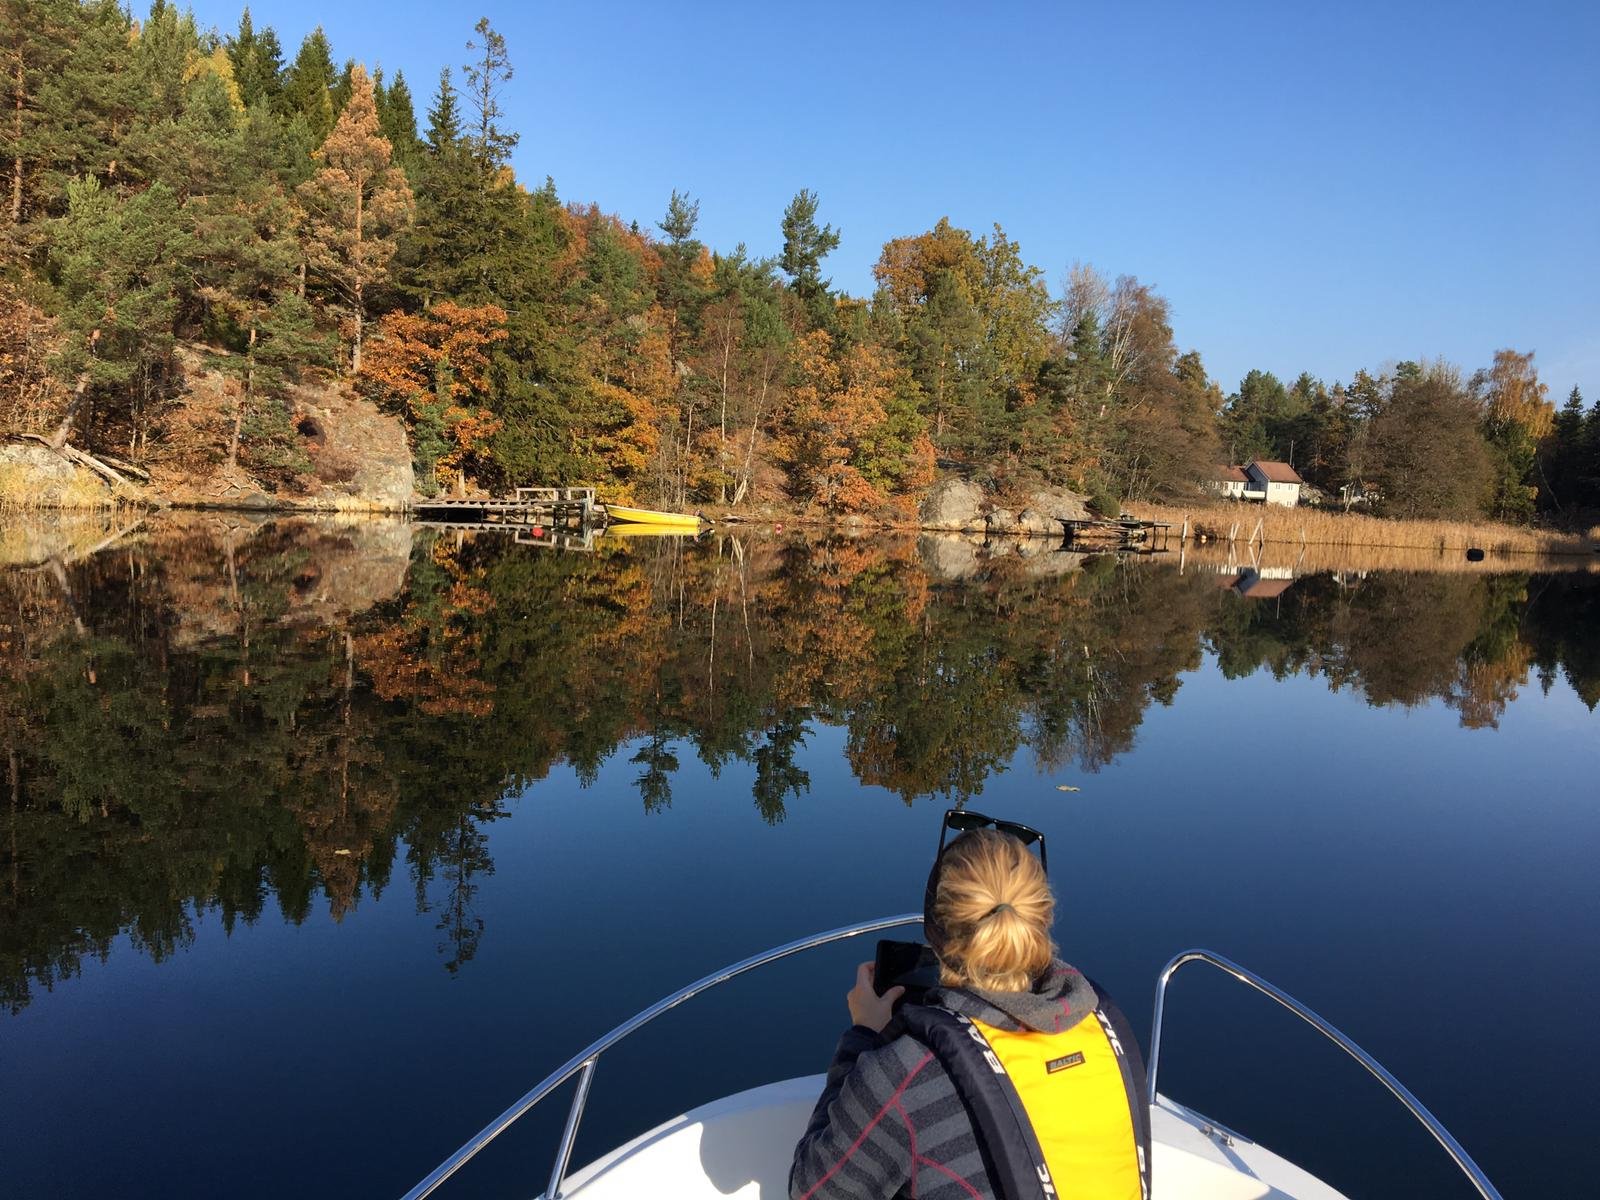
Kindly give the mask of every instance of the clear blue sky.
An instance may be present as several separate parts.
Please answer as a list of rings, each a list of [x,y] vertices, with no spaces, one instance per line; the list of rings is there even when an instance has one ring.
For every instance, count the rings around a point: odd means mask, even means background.
[[[422,118],[441,66],[460,67],[475,19],[486,14],[507,39],[516,74],[503,99],[521,141],[514,164],[525,181],[554,177],[560,194],[653,225],[674,186],[701,200],[701,237],[715,248],[777,253],[781,210],[799,187],[813,188],[844,241],[827,263],[836,285],[864,295],[882,242],[926,229],[941,216],[982,233],[997,219],[1056,287],[1074,259],[1153,283],[1171,302],[1179,345],[1200,349],[1210,372],[1230,391],[1250,367],[1335,380],[1400,359],[1444,356],[1470,372],[1503,346],[1531,350],[1558,403],[1575,382],[1592,404],[1600,386],[1600,2],[1555,3],[1036,3],[565,3],[255,0],[255,22],[275,26],[291,59],[303,34],[322,23],[336,56],[404,70]],[[229,0],[196,0],[200,23],[233,30],[240,7]]]

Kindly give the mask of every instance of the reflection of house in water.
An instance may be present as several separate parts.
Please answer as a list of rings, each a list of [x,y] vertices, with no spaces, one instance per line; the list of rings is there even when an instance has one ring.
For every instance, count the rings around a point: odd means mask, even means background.
[[[1281,596],[1292,584],[1295,578],[1291,567],[1256,567],[1248,566],[1235,570],[1225,570],[1218,572],[1217,585],[1250,599],[1266,599]]]

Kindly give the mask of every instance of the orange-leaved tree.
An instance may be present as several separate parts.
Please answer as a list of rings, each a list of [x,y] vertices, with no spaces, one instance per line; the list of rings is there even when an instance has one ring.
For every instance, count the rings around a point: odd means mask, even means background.
[[[413,451],[421,475],[420,486],[430,494],[454,471],[461,482],[481,463],[489,441],[501,424],[488,407],[490,386],[488,378],[492,347],[507,338],[505,311],[494,305],[468,307],[444,300],[419,313],[392,312],[379,322],[360,375],[370,396],[402,412],[411,426]]]
[[[832,512],[860,512],[883,506],[890,497],[925,486],[933,476],[933,450],[906,374],[884,349],[861,342],[837,357],[830,334],[816,329],[794,342],[792,385],[775,446],[775,457],[787,471],[792,495]]]
[[[391,145],[380,133],[372,83],[362,66],[356,64],[351,71],[351,96],[329,136],[313,155],[321,165],[314,176],[300,185],[297,194],[306,211],[303,235],[308,267],[350,314],[353,330],[352,373],[360,374],[368,291],[386,278],[396,249],[395,234],[411,221],[413,195],[402,171],[391,164]]]

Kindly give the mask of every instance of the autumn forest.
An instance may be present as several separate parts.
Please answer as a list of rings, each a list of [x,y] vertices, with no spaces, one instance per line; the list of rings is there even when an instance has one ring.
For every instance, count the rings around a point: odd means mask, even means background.
[[[554,181],[516,177],[502,99],[515,76],[511,49],[485,18],[419,102],[408,79],[340,57],[318,28],[290,56],[276,31],[245,14],[225,36],[163,0],[137,21],[111,0],[5,0],[0,6],[8,117],[0,124],[0,156],[9,174],[0,280],[0,431],[29,432],[138,464],[199,456],[237,466],[291,496],[309,471],[290,387],[311,378],[354,390],[405,422],[419,490],[504,488],[525,483],[597,483],[613,498],[878,516],[906,515],[939,473],[960,473],[996,490],[1068,486],[1110,511],[1126,499],[1192,498],[1221,462],[1290,460],[1327,504],[1357,499],[1395,515],[1574,521],[1600,504],[1600,412],[1573,387],[1558,411],[1530,353],[1506,349],[1471,374],[1443,362],[1402,361],[1337,382],[1252,371],[1231,394],[1210,378],[1198,352],[1175,344],[1168,302],[1150,284],[1064,263],[1058,288],[1000,227],[972,232],[945,221],[882,246],[870,297],[835,289],[826,262],[845,233],[828,222],[823,198],[802,187],[774,221],[771,251],[709,248],[697,238],[698,200],[674,190],[656,221],[632,220],[559,196]],[[168,418],[184,384],[186,347],[229,381],[183,438]]]

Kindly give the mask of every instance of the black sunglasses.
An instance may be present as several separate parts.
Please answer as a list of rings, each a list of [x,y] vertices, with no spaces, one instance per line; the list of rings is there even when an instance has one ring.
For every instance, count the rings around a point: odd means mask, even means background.
[[[934,916],[934,905],[943,854],[947,847],[947,833],[953,829],[959,834],[973,830],[991,827],[1022,842],[1025,846],[1037,843],[1041,867],[1048,873],[1045,838],[1042,832],[1020,823],[996,819],[970,810],[950,809],[945,813],[941,826],[938,850],[928,876],[924,900],[924,934],[937,953],[946,941],[945,931]]]
[[[1001,833],[1014,837],[1025,845],[1037,843],[1041,864],[1048,873],[1045,835],[1034,828],[1015,822],[993,818],[971,810],[951,809],[945,813],[941,826],[939,845],[935,860],[936,865],[946,849],[947,834],[951,829],[961,833],[977,829],[992,827]]]

